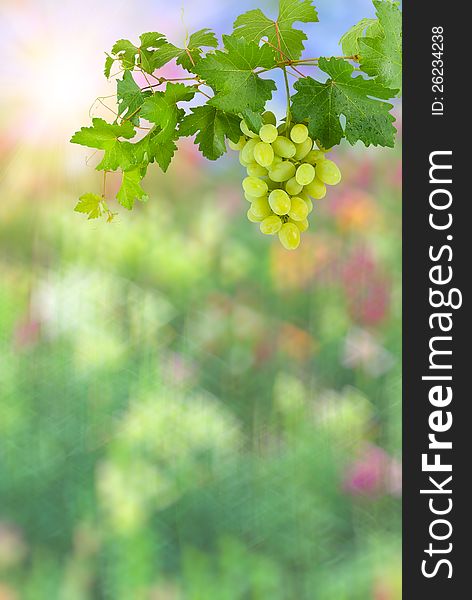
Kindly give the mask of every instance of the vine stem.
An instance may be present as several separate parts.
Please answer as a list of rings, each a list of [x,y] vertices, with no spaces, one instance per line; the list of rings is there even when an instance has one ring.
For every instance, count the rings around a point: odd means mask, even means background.
[[[284,60],[276,64],[274,67],[261,69],[253,72],[256,74],[259,74],[271,71],[275,68],[279,68],[290,67],[296,71],[299,75],[305,77],[305,75],[296,69],[294,65],[301,66],[317,66],[318,63],[321,57],[314,58],[309,58],[294,60],[290,59],[288,60]],[[332,58],[340,59],[359,61],[359,55],[353,55],[351,56],[337,56]]]
[[[300,77],[304,77],[304,74],[297,70],[293,65],[294,61],[286,54],[282,51],[280,47],[278,48],[268,40],[263,40],[264,44],[265,43],[279,52],[281,56],[281,58],[285,59],[284,62],[287,66],[291,66],[294,70]],[[280,44],[280,38],[279,40],[279,46]]]
[[[106,170],[105,169],[103,174],[102,189],[102,198],[105,199],[106,197],[106,189],[107,177],[108,171]]]
[[[283,70],[285,86],[287,98],[287,103],[286,124],[286,129],[288,130],[290,126],[291,118],[290,97],[290,86],[287,72],[287,68],[284,66],[282,70]]]

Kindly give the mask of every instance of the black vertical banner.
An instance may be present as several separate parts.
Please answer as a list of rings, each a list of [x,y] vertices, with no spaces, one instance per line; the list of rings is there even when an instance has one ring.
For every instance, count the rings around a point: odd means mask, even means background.
[[[461,599],[472,596],[470,589],[472,569],[470,565],[472,456],[471,399],[466,377],[472,373],[470,304],[466,286],[472,274],[471,186],[464,186],[472,177],[472,150],[464,147],[470,136],[469,36],[466,31],[468,20],[462,10],[465,5],[434,0],[428,2],[404,2],[404,110],[403,114],[404,164],[403,216],[404,230],[403,269],[404,353],[403,405],[404,445],[403,562],[403,597],[407,600]]]

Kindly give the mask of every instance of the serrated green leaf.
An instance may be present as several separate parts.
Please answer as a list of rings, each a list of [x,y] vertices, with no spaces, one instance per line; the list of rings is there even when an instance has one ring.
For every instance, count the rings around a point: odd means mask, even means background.
[[[194,33],[190,36],[189,41],[187,47],[191,49],[198,48],[207,47],[211,47],[215,48],[218,47],[218,41],[214,32],[207,28],[204,28]]]
[[[138,48],[130,41],[125,39],[121,39],[116,42],[113,47],[111,53],[116,59],[120,61],[124,69],[133,69],[136,63],[136,57],[138,53]]]
[[[130,121],[135,125],[139,125],[139,112],[144,100],[153,93],[150,91],[142,91],[141,89],[136,83],[130,71],[125,71],[123,75],[123,79],[118,81],[117,86],[118,114]]]
[[[360,67],[369,75],[376,78],[379,83],[388,87],[398,89],[401,94],[402,80],[402,15],[397,3],[389,0],[373,0],[381,30],[375,37],[359,38]]]
[[[367,146],[372,145],[388,146],[393,147],[396,130],[393,126],[394,118],[390,113],[392,105],[382,100],[394,97],[396,91],[387,89],[375,81],[362,78],[362,76],[352,77],[354,67],[345,60],[333,58],[328,60],[321,57],[318,67],[331,77],[323,84],[309,77],[304,78],[295,83],[296,94],[293,98],[292,112],[295,119],[299,122],[307,121],[310,134],[313,138],[319,140],[324,147],[329,148],[339,144],[344,135],[351,145],[360,140]],[[345,129],[341,124],[341,116],[346,117]]]
[[[349,56],[357,56],[359,53],[359,40],[367,31],[372,36],[376,35],[375,30],[381,30],[377,20],[378,19],[364,18],[355,25],[342,36],[339,42],[342,48],[344,55]]]
[[[262,116],[260,112],[255,112],[249,109],[247,109],[241,113],[240,113],[242,118],[245,122],[249,129],[254,133],[258,134],[263,124]]]
[[[180,83],[168,83],[165,92],[157,92],[146,99],[142,106],[141,111],[142,117],[157,125],[163,130],[170,128],[174,130],[185,112],[176,105],[180,102],[192,100],[195,94],[195,89]]]
[[[234,35],[245,39],[251,42],[258,42],[263,38],[268,38],[269,42],[283,53],[281,58],[299,59],[304,49],[304,41],[308,39],[304,32],[293,27],[295,22],[311,23],[318,22],[317,12],[311,0],[279,0],[279,15],[276,21],[269,18],[259,9],[252,10],[238,17],[234,24]]]
[[[140,35],[140,49],[150,51],[157,49],[163,45],[167,41],[164,35],[160,33],[156,32],[148,32]]]
[[[130,210],[132,209],[135,201],[137,199],[143,202],[148,201],[148,196],[141,186],[143,175],[141,166],[133,169],[123,172],[122,184],[117,194],[117,199],[121,205]]]
[[[197,134],[195,141],[199,146],[200,150],[205,157],[211,160],[216,160],[226,152],[226,148],[225,139],[228,138],[235,142],[241,138],[240,119],[236,116],[222,111],[212,106],[206,105],[197,108],[192,108],[192,113],[186,116],[180,125],[179,131],[181,135],[185,137]]]
[[[255,71],[258,67],[270,68],[275,65],[274,55],[268,46],[259,47],[256,43],[247,41],[242,38],[238,39],[231,36],[223,36],[226,51],[217,51],[213,54],[208,55],[197,64],[195,70],[215,91],[217,95],[208,103],[226,112],[241,113],[248,108],[256,112],[262,111],[267,101],[272,97],[272,93],[276,88],[274,81],[262,79]]]
[[[180,56],[182,52],[182,50],[171,43],[167,43],[159,48],[158,52],[156,52],[154,56],[153,61],[154,71],[162,67],[172,60]]]
[[[167,143],[163,143],[157,139],[149,144],[153,155],[153,160],[159,165],[163,172],[166,172],[177,150],[177,146],[175,142],[177,135],[173,140],[169,140]]]
[[[100,149],[106,149],[113,142],[120,138],[130,139],[134,137],[135,133],[135,128],[131,123],[125,122],[122,124],[111,124],[100,118],[94,118],[92,121],[92,127],[83,127],[71,137],[71,143],[74,143],[85,146]]]
[[[163,34],[156,32],[149,32],[140,35],[140,46],[134,45],[131,41],[126,39],[118,40],[112,48],[111,57],[107,57],[105,68],[105,74],[110,72],[111,66],[109,58],[120,61],[123,69],[128,70],[133,70],[138,64],[146,72],[152,74],[157,67],[153,64],[158,51],[162,46],[166,44],[166,39]]]
[[[117,140],[106,149],[102,161],[96,166],[96,170],[101,171],[110,171],[125,170],[136,164],[134,148],[134,144],[127,142],[122,142]]]
[[[102,216],[104,212],[103,202],[103,198],[96,194],[90,193],[86,193],[80,197],[78,202],[73,211],[80,213],[87,214],[89,220],[98,218]]]
[[[140,35],[141,45],[139,49],[140,63],[143,70],[147,73],[152,74],[158,67],[156,64],[156,57],[158,56],[160,48],[167,43],[165,36],[157,32],[151,32]]]
[[[217,47],[218,43],[215,35],[210,29],[203,29],[196,32],[190,36],[187,46],[184,48],[180,48],[169,42],[161,46],[155,54],[153,61],[154,69],[160,68],[175,58],[178,64],[187,70],[192,71],[193,66],[200,60],[203,47]]]
[[[92,127],[84,127],[73,135],[70,142],[88,147],[105,150],[105,154],[103,159],[97,167],[97,170],[108,170],[113,171],[120,168],[124,170],[134,164],[134,157],[133,144],[125,141],[120,141],[120,138],[129,139],[135,137],[135,130],[133,124],[127,121],[120,125],[116,124],[110,124],[100,118],[94,118],[92,121]]]
[[[180,83],[168,83],[165,92],[157,92],[145,100],[141,108],[141,116],[157,126],[150,136],[146,136],[147,140],[139,147],[139,151],[147,152],[151,162],[155,159],[163,171],[166,171],[177,148],[175,142],[179,136],[177,126],[185,115],[185,111],[177,106],[179,102],[192,100],[196,90]]]
[[[112,56],[108,55],[106,57],[104,69],[104,73],[106,78],[109,79],[111,72],[111,70],[115,61],[115,60]]]

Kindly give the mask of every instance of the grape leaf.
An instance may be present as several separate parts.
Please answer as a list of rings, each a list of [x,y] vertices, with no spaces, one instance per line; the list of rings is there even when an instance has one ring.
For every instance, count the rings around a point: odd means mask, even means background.
[[[142,117],[159,126],[163,130],[172,129],[175,133],[175,128],[185,113],[182,109],[177,106],[179,102],[192,100],[195,94],[195,89],[180,83],[168,83],[165,92],[157,92],[146,99],[142,106],[141,111]]]
[[[401,93],[402,81],[402,15],[397,3],[390,0],[373,0],[381,30],[375,37],[364,37],[359,39],[360,67],[369,75],[376,78],[377,82],[388,87],[396,89]]]
[[[156,52],[153,58],[153,64],[154,70],[159,69],[172,60],[176,58],[181,54],[182,50],[171,43],[167,42],[159,48],[158,52]]]
[[[90,193],[86,193],[81,196],[77,204],[73,210],[80,213],[87,214],[89,220],[94,219],[101,217],[106,209],[103,204],[103,198],[96,194]]]
[[[139,49],[140,61],[142,67],[145,72],[151,74],[156,70],[155,61],[159,48],[166,43],[166,38],[162,34],[155,32],[150,32],[141,35],[140,37],[141,45]]]
[[[251,131],[258,134],[263,124],[262,116],[260,112],[255,112],[249,109],[247,109],[241,113],[240,113],[246,124]]]
[[[188,71],[191,71],[197,62],[201,59],[202,49],[203,47],[212,48],[218,48],[218,41],[214,33],[209,29],[202,29],[192,34],[189,39],[187,46],[177,58],[177,63]]]
[[[308,121],[309,132],[313,138],[319,140],[326,149],[338,144],[344,136],[352,145],[360,140],[367,146],[376,145],[393,147],[395,131],[393,126],[394,118],[389,112],[393,105],[383,101],[394,96],[397,91],[388,89],[374,81],[365,79],[361,76],[352,77],[354,67],[345,60],[333,58],[329,59],[321,58],[319,62],[319,68],[331,77],[323,84],[309,77],[301,79],[294,86],[297,91],[293,98],[292,114],[298,122]],[[343,115],[346,121],[344,130],[340,120]]]
[[[177,58],[177,63],[190,72],[194,65],[200,60],[203,47],[217,47],[218,42],[214,33],[208,29],[202,29],[191,35],[185,48],[180,48],[169,42],[162,45],[155,53],[153,59],[153,64],[154,70],[160,68],[172,60]]]
[[[264,80],[254,71],[257,67],[270,68],[275,65],[274,55],[268,46],[259,47],[255,42],[248,42],[241,38],[237,39],[231,36],[223,36],[226,51],[217,51],[213,54],[208,55],[197,64],[195,68],[196,73],[202,78],[215,90],[216,94],[208,103],[226,112],[241,113],[248,108],[256,112],[262,110],[276,88],[275,82],[271,80]]]
[[[100,118],[94,118],[92,121],[92,127],[84,127],[72,136],[71,142],[88,147],[105,150],[105,154],[101,163],[97,166],[97,170],[109,170],[114,171],[120,168],[124,170],[133,165],[135,160],[133,148],[133,144],[127,142],[123,142],[118,138],[132,139],[135,135],[135,130],[133,124],[128,121],[124,122],[120,125],[116,124],[110,124]]]
[[[104,72],[106,78],[109,79],[111,74],[111,70],[115,61],[115,59],[111,56],[107,54],[106,57],[105,63]]]
[[[179,136],[177,125],[185,115],[185,111],[176,105],[182,101],[190,101],[195,96],[195,89],[179,83],[168,83],[165,92],[157,92],[145,100],[141,108],[141,116],[157,126],[146,136],[145,141],[138,147],[138,151],[147,153],[150,161],[156,160],[163,171],[166,171],[177,148],[175,142]]]
[[[131,139],[135,134],[134,126],[128,122],[121,124],[111,124],[100,118],[94,118],[92,121],[92,127],[84,127],[74,134],[70,142],[85,146],[100,149],[106,149],[109,144],[121,137],[127,139]]]
[[[117,194],[117,199],[121,205],[130,210],[132,209],[135,201],[137,199],[143,202],[148,201],[148,196],[141,186],[141,182],[145,173],[141,167],[137,167],[123,172],[122,184]]]
[[[342,48],[344,55],[349,56],[355,56],[359,55],[359,39],[365,34],[371,36],[376,36],[380,30],[380,26],[377,19],[365,18],[355,25],[342,36],[339,42]]]
[[[237,116],[224,112],[212,106],[206,105],[192,108],[192,113],[186,116],[182,122],[179,129],[181,135],[185,137],[196,134],[195,143],[199,143],[199,149],[205,157],[211,160],[216,160],[226,152],[225,138],[227,137],[236,143],[241,138],[240,120]]]
[[[191,49],[205,47],[211,47],[216,48],[218,45],[218,41],[213,31],[207,28],[205,28],[191,34],[187,47]]]
[[[136,62],[136,57],[138,53],[138,48],[128,40],[122,39],[116,42],[113,47],[111,53],[114,59],[120,61],[123,69],[134,69]]]
[[[139,47],[134,45],[130,40],[124,39],[118,40],[112,48],[111,55],[107,55],[105,66],[105,74],[107,78],[110,76],[112,66],[115,60],[121,61],[121,65],[124,70],[133,70],[137,64],[146,72],[152,74],[156,68],[154,64],[155,58],[157,54],[157,50],[167,43],[164,35],[157,32],[149,32],[141,35],[140,40],[141,43]]]
[[[234,35],[246,39],[247,41],[259,43],[262,38],[267,38],[271,44],[282,51],[284,58],[299,59],[304,49],[304,41],[308,39],[303,31],[293,28],[295,22],[313,23],[318,21],[317,11],[310,0],[279,0],[279,15],[276,21],[271,20],[259,9],[250,11],[238,17],[234,24]]]
[[[152,91],[142,91],[141,89],[136,83],[130,71],[125,71],[123,75],[123,79],[117,82],[117,88],[118,110],[119,115],[129,120],[135,125],[139,125],[139,111],[145,99],[151,95]]]
[[[138,142],[134,146],[135,165],[140,165],[145,166],[149,163],[157,162],[164,172],[166,171],[170,163],[177,148],[173,139],[167,144],[159,144],[159,135],[162,131],[160,127],[156,126],[144,137]]]

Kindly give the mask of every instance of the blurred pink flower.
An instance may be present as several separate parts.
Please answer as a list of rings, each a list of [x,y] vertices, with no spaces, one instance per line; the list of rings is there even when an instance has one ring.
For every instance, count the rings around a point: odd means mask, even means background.
[[[24,349],[33,346],[38,343],[41,333],[41,324],[39,320],[29,316],[17,322],[13,334],[13,344],[18,349]]]
[[[341,277],[347,299],[348,309],[351,316],[356,322],[368,325],[377,325],[388,316],[390,305],[390,284],[386,277],[381,271],[369,249],[365,247],[356,247],[343,265]]]
[[[401,468],[399,462],[387,454],[384,450],[377,446],[368,444],[363,447],[359,456],[347,469],[344,476],[343,489],[348,493],[354,496],[363,496],[375,498],[384,494],[390,494],[396,496],[401,495]]]
[[[176,384],[189,383],[190,381],[195,379],[196,373],[195,366],[183,355],[179,353],[170,353],[164,360],[163,376],[165,380],[174,385]]]

